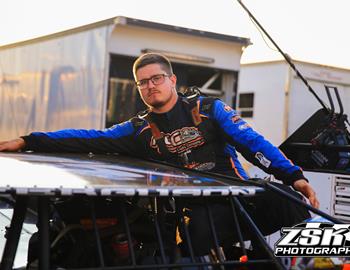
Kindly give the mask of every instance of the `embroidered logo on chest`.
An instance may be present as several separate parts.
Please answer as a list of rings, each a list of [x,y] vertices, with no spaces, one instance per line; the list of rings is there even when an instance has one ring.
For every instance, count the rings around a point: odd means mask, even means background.
[[[195,148],[205,143],[204,139],[196,127],[183,127],[185,128],[178,129],[169,134],[161,132],[163,135],[164,142],[169,152],[174,153],[178,153],[178,154],[189,151],[190,149]],[[158,149],[158,146],[153,136],[152,135],[150,146],[155,149]]]

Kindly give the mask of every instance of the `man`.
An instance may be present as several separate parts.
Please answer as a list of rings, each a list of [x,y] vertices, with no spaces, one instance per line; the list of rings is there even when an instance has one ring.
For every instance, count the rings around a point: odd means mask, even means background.
[[[159,54],[142,54],[135,62],[133,68],[134,77],[142,99],[149,109],[145,112],[125,122],[104,130],[78,130],[70,129],[53,132],[35,132],[17,139],[5,142],[0,142],[0,151],[7,151],[30,150],[41,152],[62,152],[125,153],[140,157],[166,161],[178,165],[199,170],[216,172],[238,177],[245,181],[248,177],[237,158],[236,149],[248,160],[303,194],[315,208],[319,208],[319,203],[315,193],[304,176],[300,168],[291,163],[279,150],[257,133],[227,105],[217,99],[193,96],[187,97],[178,94],[176,90],[176,83],[177,79],[167,58]],[[275,214],[274,219],[282,219],[271,227],[262,230],[265,234],[269,233],[283,226],[289,226],[296,222],[300,222],[308,215],[304,212],[299,215],[295,206],[287,202],[280,203],[281,199],[270,193],[263,200],[255,202],[255,212],[260,214],[267,209],[271,212],[278,208],[277,213],[263,213],[267,215]],[[199,223],[195,227],[201,227],[200,222],[202,217],[200,206],[192,217],[193,224]],[[203,230],[193,230],[194,237],[200,243],[207,231],[205,227]],[[271,216],[256,217],[257,223],[264,227]],[[207,252],[198,248],[198,254]],[[284,220],[282,215],[289,216]]]

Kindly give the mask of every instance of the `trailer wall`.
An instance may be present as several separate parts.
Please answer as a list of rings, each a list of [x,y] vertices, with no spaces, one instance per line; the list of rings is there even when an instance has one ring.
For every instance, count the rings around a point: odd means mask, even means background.
[[[0,140],[13,138],[37,130],[47,131],[68,128],[102,128],[102,113],[105,81],[107,72],[106,61],[107,48],[106,41],[110,33],[110,27],[106,26],[98,28],[26,44],[21,46],[0,49]]]

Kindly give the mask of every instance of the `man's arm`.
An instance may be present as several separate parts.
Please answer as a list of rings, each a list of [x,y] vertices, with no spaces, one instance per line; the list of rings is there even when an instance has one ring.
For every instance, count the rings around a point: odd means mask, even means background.
[[[285,184],[293,186],[296,190],[301,192],[304,196],[308,198],[312,206],[319,207],[319,203],[317,199],[316,194],[306,179],[301,169],[284,156],[284,154],[275,146],[266,140],[265,140],[263,136],[254,131],[244,120],[239,117],[237,113],[220,100],[216,100],[213,105],[211,117],[215,120],[226,135],[229,140],[235,147],[246,159],[266,172],[274,175],[277,179],[282,180]]]
[[[37,152],[62,152],[87,153],[91,152],[96,153],[125,153],[135,155],[141,154],[142,150],[135,140],[135,133],[140,125],[138,125],[136,129],[132,119],[123,123],[119,124],[107,129],[101,130],[66,129],[53,132],[34,132],[29,135],[10,141],[0,143],[0,151],[7,151],[30,150]]]

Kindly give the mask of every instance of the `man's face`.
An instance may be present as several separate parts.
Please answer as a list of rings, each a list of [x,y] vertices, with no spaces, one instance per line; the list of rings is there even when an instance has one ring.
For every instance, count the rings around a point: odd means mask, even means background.
[[[176,96],[176,92],[175,88],[176,84],[176,76],[168,74],[162,68],[161,64],[150,64],[145,66],[138,69],[136,73],[136,80],[139,86],[139,91],[142,99],[147,106],[155,108],[159,108],[163,107],[173,101]]]

